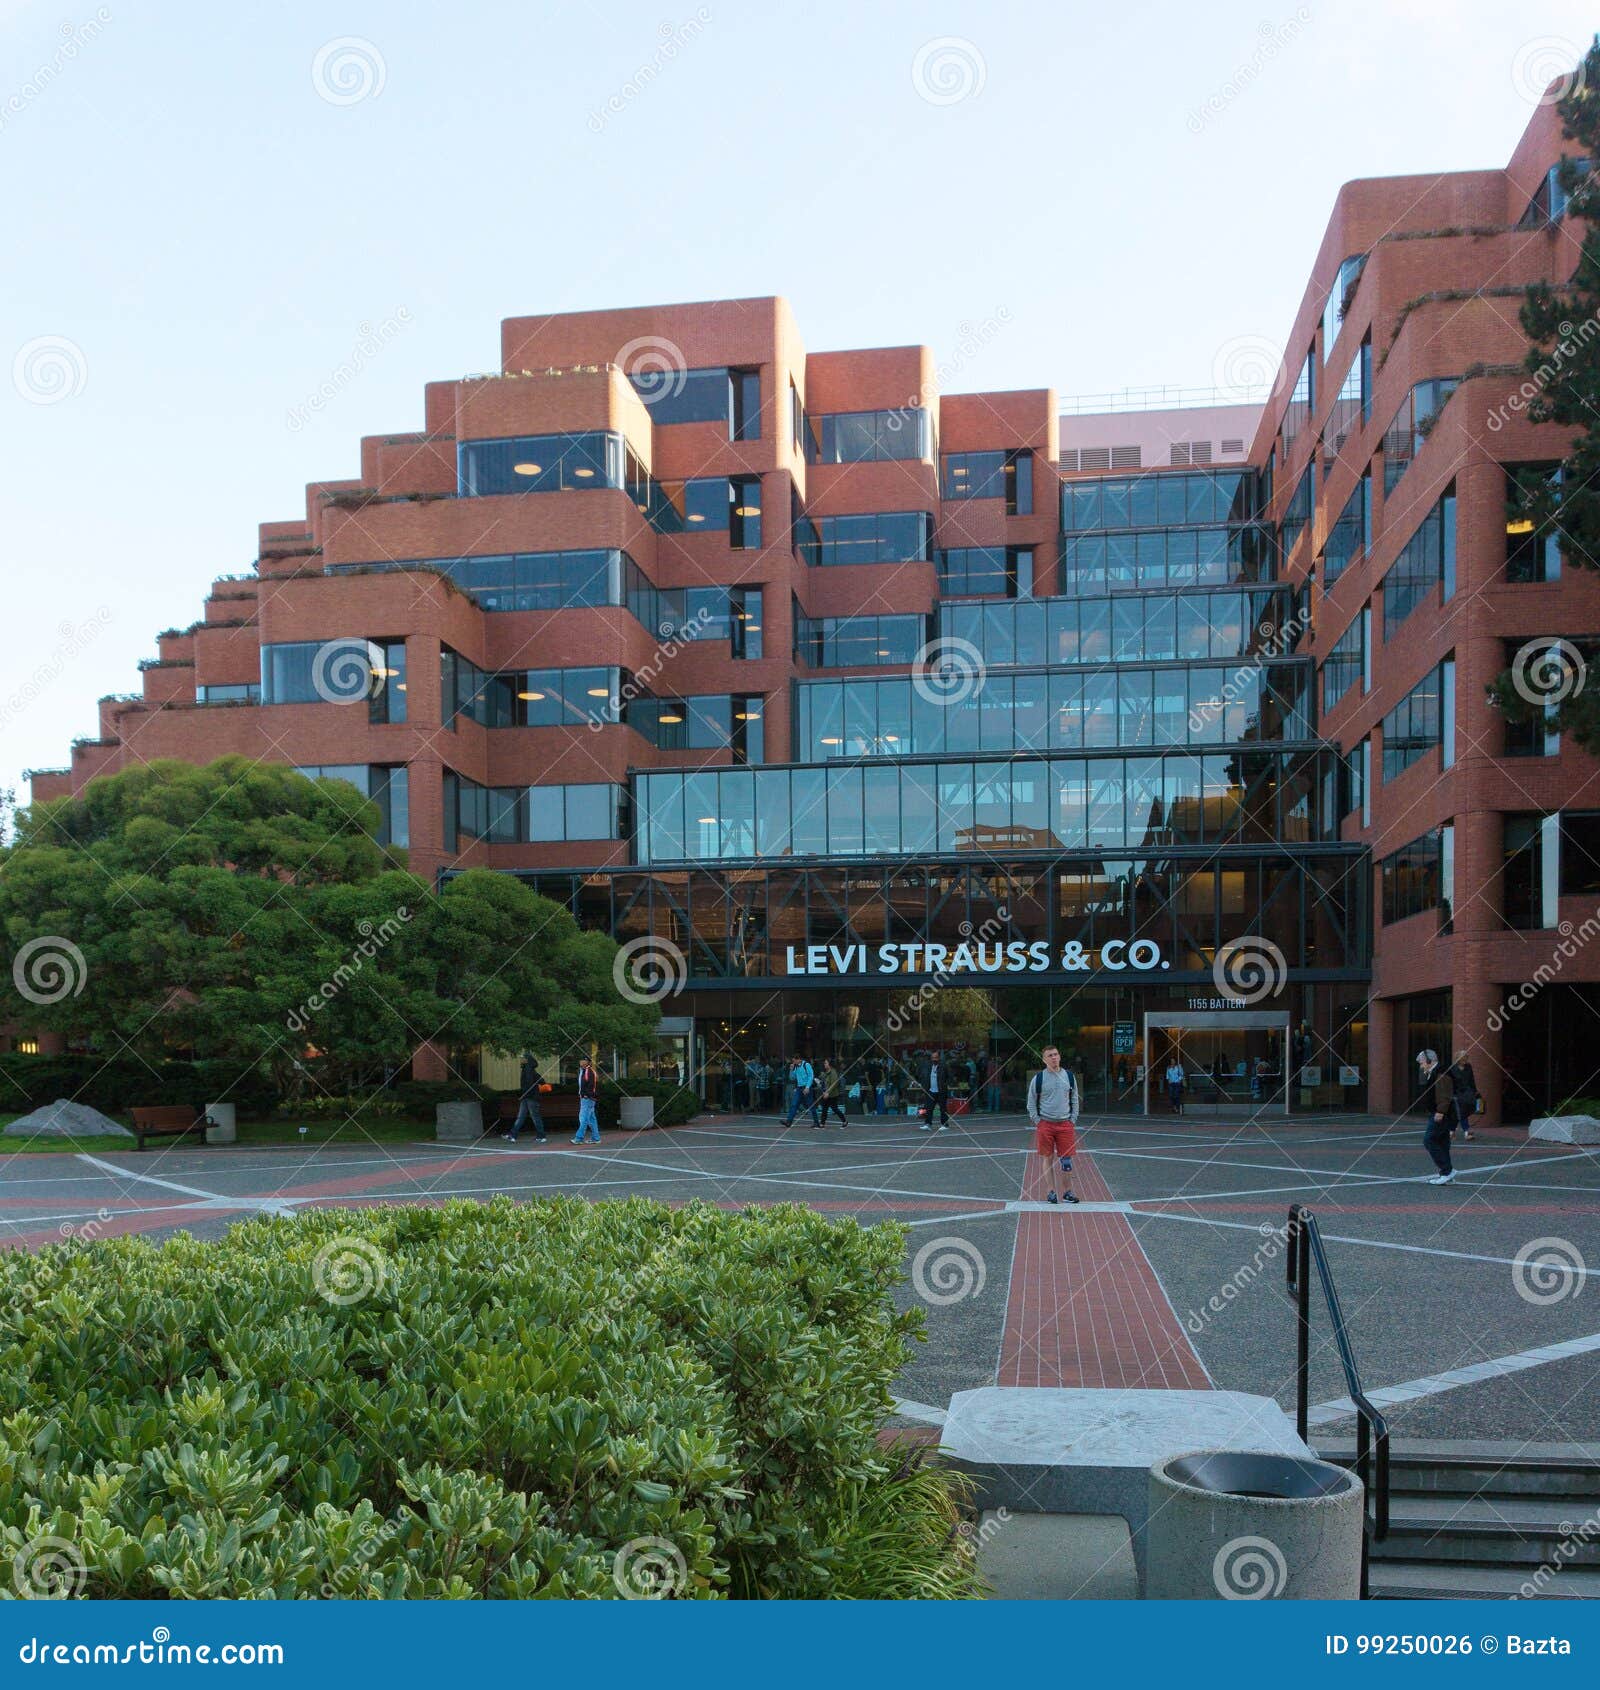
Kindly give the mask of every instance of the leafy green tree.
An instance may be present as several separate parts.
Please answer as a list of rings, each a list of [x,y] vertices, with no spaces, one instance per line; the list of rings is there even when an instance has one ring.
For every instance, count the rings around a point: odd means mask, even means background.
[[[205,768],[162,762],[90,783],[81,798],[52,801],[20,813],[17,844],[0,854],[0,932],[11,960],[0,1019],[82,1040],[110,1055],[183,1053],[269,1068],[285,1096],[312,1089],[340,1095],[380,1083],[425,1042],[508,1050],[643,1049],[653,1034],[658,1011],[620,998],[611,973],[617,946],[605,935],[581,933],[570,913],[508,876],[478,869],[451,881],[440,896],[376,840],[380,812],[344,781],[310,781],[288,768],[229,757]]]
[[[1558,534],[1563,558],[1570,567],[1600,569],[1600,185],[1591,168],[1600,162],[1600,43],[1597,39],[1558,105],[1565,138],[1576,145],[1564,154],[1557,180],[1567,199],[1565,215],[1583,229],[1579,259],[1570,278],[1556,283],[1538,282],[1528,287],[1519,318],[1530,343],[1524,362],[1529,420],[1557,425],[1570,433],[1559,476],[1546,484],[1517,489],[1507,517],[1533,523],[1535,535]],[[1600,677],[1584,673],[1589,660],[1569,646],[1549,647],[1524,649],[1514,666],[1489,686],[1490,700],[1514,722],[1545,718],[1591,752],[1600,751]]]

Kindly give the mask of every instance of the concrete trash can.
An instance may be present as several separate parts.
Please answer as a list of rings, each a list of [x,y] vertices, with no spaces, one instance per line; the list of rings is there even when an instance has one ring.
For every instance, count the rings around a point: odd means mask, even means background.
[[[619,1100],[619,1125],[622,1129],[635,1130],[650,1128],[655,1126],[655,1100],[653,1096],[636,1096],[622,1095]]]
[[[1366,1501],[1361,1483],[1352,1472],[1314,1458],[1216,1449],[1169,1457],[1151,1466],[1145,1595],[1152,1599],[1358,1599]]]
[[[436,1140],[452,1142],[475,1142],[483,1135],[483,1107],[478,1101],[465,1102],[441,1102],[436,1105]]]
[[[209,1145],[233,1144],[237,1141],[236,1118],[236,1106],[230,1103],[212,1103],[205,1106],[208,1123],[205,1133],[205,1142]]]

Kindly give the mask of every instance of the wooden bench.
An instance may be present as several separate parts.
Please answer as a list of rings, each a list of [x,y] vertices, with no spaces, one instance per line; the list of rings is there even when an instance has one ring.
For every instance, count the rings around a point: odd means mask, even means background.
[[[547,1128],[556,1125],[577,1127],[579,1097],[574,1093],[541,1092],[539,1101],[541,1114]],[[508,1130],[512,1127],[520,1110],[521,1096],[499,1098],[491,1127],[486,1125],[486,1131]]]
[[[189,1106],[173,1105],[169,1106],[136,1106],[131,1110],[136,1138],[136,1149],[143,1151],[146,1137],[178,1137],[197,1132],[202,1134],[211,1123],[205,1112]]]

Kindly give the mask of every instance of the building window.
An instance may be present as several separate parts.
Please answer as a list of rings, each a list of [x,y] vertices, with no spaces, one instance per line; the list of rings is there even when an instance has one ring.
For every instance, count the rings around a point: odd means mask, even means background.
[[[1519,758],[1556,756],[1560,750],[1560,735],[1556,725],[1560,706],[1552,700],[1546,703],[1543,711],[1518,719],[1504,718],[1504,756]],[[1556,669],[1558,665],[1570,675],[1565,655],[1561,648],[1563,642],[1551,638],[1546,641],[1528,641],[1508,640],[1504,642],[1504,667],[1509,670],[1515,665],[1517,652],[1527,645],[1545,644],[1547,651],[1535,660],[1542,680],[1557,681]],[[1568,687],[1559,682],[1552,690],[1565,697]],[[1580,649],[1584,661],[1588,662],[1588,654]]]
[[[713,586],[694,588],[651,589],[651,611],[646,624],[658,638],[687,643],[729,640],[731,657],[738,659],[759,658],[763,650],[763,588]]]
[[[679,698],[636,698],[627,707],[627,722],[651,743],[664,750],[728,750],[735,765],[764,763],[764,699],[759,695],[704,695]]]
[[[730,656],[737,660],[755,660],[763,657],[763,589],[759,587],[738,587],[729,590],[729,626]]]
[[[790,414],[793,449],[797,455],[804,457],[808,433],[804,406],[796,385],[791,378],[790,389]]]
[[[1442,587],[1442,598],[1447,601],[1454,594],[1456,569],[1456,496],[1453,482],[1419,525],[1383,578],[1383,625],[1385,642],[1389,641],[1400,626],[1430,594],[1435,585]]]
[[[1364,614],[1354,619],[1330,651],[1322,666],[1323,688],[1323,710],[1331,713],[1348,691],[1365,675],[1368,661],[1366,646],[1367,621]]]
[[[1081,596],[1146,588],[1217,586],[1273,580],[1277,573],[1277,556],[1270,529],[1247,523],[1239,526],[1145,530],[1139,532],[1071,533],[1062,537],[1060,593]]]
[[[1503,825],[1502,913],[1506,926],[1522,931],[1557,927],[1561,820],[1560,815],[1506,814]]]
[[[453,728],[462,716],[488,728],[556,726],[595,726],[613,724],[622,720],[622,699],[632,688],[631,678],[617,668],[583,667],[488,673],[446,645],[441,647],[441,699],[443,727]]]
[[[1281,552],[1285,561],[1289,558],[1301,533],[1310,525],[1314,511],[1314,461],[1307,465],[1285,509],[1282,525]]]
[[[1453,874],[1453,827],[1447,826],[1429,831],[1383,859],[1379,865],[1380,873],[1382,920],[1388,925],[1431,910],[1443,910],[1445,922],[1449,921],[1450,897],[1446,860],[1448,854]],[[1450,835],[1450,846],[1447,854],[1446,835]]]
[[[1008,515],[1032,514],[1032,452],[1024,449],[951,453],[944,458],[941,496],[947,500],[1004,498]]]
[[[928,458],[931,434],[929,412],[920,408],[826,414],[809,418],[810,436],[809,462],[840,463]]]
[[[931,559],[934,528],[932,512],[906,511],[818,517],[814,522],[815,545],[808,550],[807,561],[820,566],[893,563]]]
[[[1337,340],[1340,328],[1353,300],[1355,288],[1366,262],[1366,254],[1357,254],[1345,258],[1341,263],[1324,308],[1322,320],[1322,356],[1324,363],[1329,358]]]
[[[1306,354],[1300,366],[1295,385],[1285,410],[1282,428],[1285,452],[1289,450],[1298,434],[1308,423],[1316,405],[1316,354],[1314,345]]]
[[[1371,542],[1371,481],[1370,470],[1362,474],[1335,523],[1328,532],[1323,555],[1323,585],[1325,590],[1333,585],[1352,562],[1366,551]]]
[[[1392,781],[1441,741],[1443,674],[1444,665],[1440,665],[1423,678],[1382,720],[1382,777],[1385,783]]]
[[[409,845],[409,773],[406,765],[296,765],[296,772],[312,780],[338,780],[346,782],[377,805],[380,817],[377,840],[381,845],[405,848]]]
[[[1362,421],[1364,366],[1360,353],[1353,359],[1325,420],[1323,430],[1324,480],[1349,442],[1359,438]]]
[[[443,775],[446,849],[457,850],[464,839],[503,845],[622,838],[626,789],[610,783],[547,784],[525,787],[485,788],[447,769]]]
[[[1553,494],[1558,499],[1564,468],[1558,463],[1524,463],[1504,466],[1507,479],[1506,562],[1507,580],[1520,585],[1555,581],[1561,577],[1560,529],[1557,522],[1542,507]]]
[[[372,670],[373,680],[369,698],[369,721],[375,724],[401,724],[407,721],[407,671],[406,642],[402,639],[373,641]]]
[[[261,702],[260,683],[239,683],[241,684],[199,685],[196,689],[196,703],[202,705],[254,704]]]
[[[798,661],[811,668],[863,667],[889,664],[912,664],[927,641],[927,620],[917,614],[809,618],[796,614],[795,654]]]
[[[369,702],[369,714],[378,707],[389,708],[383,699],[390,677],[382,672],[390,666],[383,653],[399,646],[399,680],[404,681],[404,642],[382,642],[350,636],[321,641],[262,645],[260,699],[263,704]],[[372,715],[372,720],[404,720],[405,692],[395,695],[399,716]]]
[[[1025,598],[1032,596],[1034,576],[1034,549],[1030,547],[997,547],[993,548],[958,548],[941,551],[939,555],[940,591],[942,596],[987,596]]]
[[[760,382],[758,368],[728,370],[729,396],[729,440],[734,441],[746,441],[760,439]]]
[[[762,544],[761,509],[762,490],[760,478],[755,476],[732,477],[728,483],[728,522],[729,542],[731,549],[759,549]]]
[[[581,433],[467,441],[458,444],[458,495],[463,497],[624,487],[625,483],[624,443],[619,433],[593,431]]]
[[[1583,157],[1564,157],[1547,171],[1517,226],[1523,230],[1547,226],[1559,222],[1565,215],[1574,193],[1586,186],[1581,179],[1588,176],[1591,170],[1590,160]],[[1573,183],[1572,192],[1569,192],[1568,183]]]
[[[1255,521],[1271,495],[1261,493],[1255,474],[1247,469],[1218,470],[1203,474],[1154,473],[1132,478],[1110,477],[1062,482],[1061,526],[1069,534],[1156,527],[1206,527]]]
[[[1600,811],[1564,811],[1560,817],[1560,893],[1565,896],[1594,896],[1600,893]]]
[[[1450,396],[1460,384],[1460,377],[1441,377],[1418,383],[1405,396],[1381,442],[1384,459],[1385,497],[1391,494],[1414,458],[1420,451]]]

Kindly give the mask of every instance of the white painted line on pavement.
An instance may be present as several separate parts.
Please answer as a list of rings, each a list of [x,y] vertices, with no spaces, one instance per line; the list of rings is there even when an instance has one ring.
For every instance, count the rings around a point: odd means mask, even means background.
[[[88,1153],[77,1153],[77,1159],[117,1179],[146,1184],[202,1200],[197,1204],[186,1207],[235,1208],[249,1208],[277,1214],[293,1214],[292,1200],[252,1197],[231,1198],[225,1195],[117,1167]]]
[[[1576,1356],[1600,1351],[1600,1332],[1476,1363],[1367,1392],[1369,1399],[1380,1409]],[[1343,1396],[1311,1407],[1307,1414],[1308,1425],[1325,1425],[1356,1413],[1352,1399]]]

